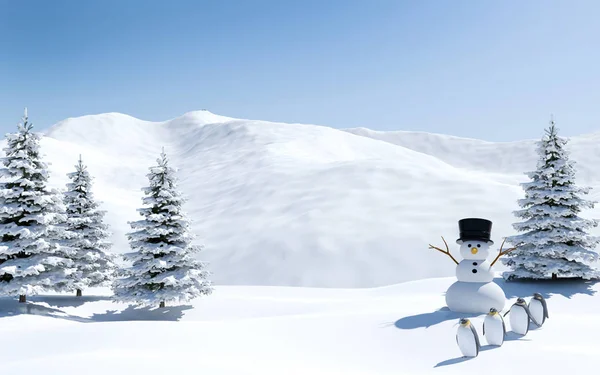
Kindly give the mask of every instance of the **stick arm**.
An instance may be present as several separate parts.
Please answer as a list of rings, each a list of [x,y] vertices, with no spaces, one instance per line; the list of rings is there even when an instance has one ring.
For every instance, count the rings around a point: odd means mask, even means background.
[[[490,268],[495,264],[500,257],[509,253],[517,249],[516,247],[511,248],[507,249],[504,251],[502,251],[503,246],[506,240],[506,238],[505,238],[502,243],[498,254],[495,259],[494,259],[490,265]]]
[[[448,245],[442,235],[442,239],[446,247],[446,250],[444,250],[438,247],[429,244],[429,249],[434,249],[441,252],[442,253],[447,255],[456,263],[454,264],[459,264],[459,263],[450,253]]]

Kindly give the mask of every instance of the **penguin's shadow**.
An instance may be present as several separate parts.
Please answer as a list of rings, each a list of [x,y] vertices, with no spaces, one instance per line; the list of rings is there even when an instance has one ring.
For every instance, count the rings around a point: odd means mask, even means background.
[[[500,348],[500,346],[492,345],[485,345],[480,347],[480,352],[486,351],[494,349]]]
[[[480,316],[481,314],[458,313],[450,311],[448,307],[444,307],[432,312],[426,313],[403,317],[395,322],[394,324],[397,328],[406,330],[420,328],[427,328],[449,320],[457,320],[460,318],[472,318]]]
[[[506,332],[505,340],[503,341],[531,341],[531,339],[527,338],[526,337],[526,336],[518,334],[512,331],[507,331],[509,332]]]
[[[474,357],[457,357],[440,362],[434,366],[434,368],[461,363],[476,358]],[[513,332],[507,332],[505,339],[505,343],[507,341],[521,340],[519,341],[530,341],[530,339],[524,339],[519,335]],[[496,349],[500,349],[502,346],[490,345],[484,345],[480,347],[480,353],[486,351]]]
[[[461,363],[475,358],[477,357],[456,357],[458,358],[454,358],[450,359],[440,362],[434,366],[434,368]]]
[[[529,324],[529,329],[530,333],[532,331],[538,331],[542,329],[542,327],[536,325],[535,323],[531,322]]]

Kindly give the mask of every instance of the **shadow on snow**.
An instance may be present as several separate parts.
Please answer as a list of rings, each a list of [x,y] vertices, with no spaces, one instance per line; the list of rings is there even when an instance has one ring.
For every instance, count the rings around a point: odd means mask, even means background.
[[[456,357],[458,358],[454,358],[450,359],[440,362],[433,367],[435,368],[449,365],[456,364],[470,360],[474,358],[475,357]]]
[[[110,296],[86,296],[76,297],[67,295],[63,295],[41,296],[37,295],[35,296],[28,297],[28,300],[35,303],[44,303],[57,308],[72,307],[78,307],[83,305],[86,303],[101,301],[110,301]]]
[[[535,293],[540,293],[544,298],[549,299],[554,295],[560,295],[570,299],[575,295],[580,294],[592,296],[596,293],[593,287],[597,281],[591,281],[572,279],[525,281],[506,281],[502,278],[497,278],[493,280],[504,290],[507,299],[511,299],[519,297],[526,298],[530,297]],[[394,324],[398,329],[405,329],[427,328],[449,320],[457,320],[460,318],[471,318],[483,315],[484,314],[475,314],[457,313],[450,311],[446,306],[435,311],[404,317],[396,321]],[[507,309],[511,306],[507,304]]]
[[[104,296],[85,296],[81,297],[69,296],[32,296],[27,303],[20,303],[14,298],[0,298],[0,318],[17,316],[22,315],[32,315],[49,317],[84,323],[128,321],[178,321],[184,316],[184,311],[193,308],[189,305],[166,307],[161,309],[155,308],[129,306],[123,310],[108,310],[104,313],[95,313],[90,317],[86,317],[69,314],[61,310],[61,308],[72,307],[78,307],[88,303],[103,301],[110,301],[110,297]]]
[[[407,329],[426,328],[450,320],[457,320],[460,318],[473,318],[482,314],[476,314],[458,313],[450,311],[447,307],[440,308],[442,309],[427,313],[404,317],[396,321],[394,325],[400,329]]]
[[[125,321],[178,321],[184,316],[183,311],[191,309],[192,305],[186,305],[182,306],[177,306],[161,308],[137,308],[133,306],[129,306],[124,310],[120,311],[116,310],[109,310],[102,314],[93,314],[93,316],[89,319],[94,322]]]
[[[445,360],[440,362],[435,365],[434,368],[446,366],[461,363],[474,358],[475,357],[458,357]],[[524,336],[515,333],[511,331],[506,333],[505,342],[510,341],[531,341],[531,339],[524,338]],[[488,345],[483,345],[480,349],[480,353],[486,351],[495,349],[500,348],[500,346]]]
[[[530,280],[506,281],[502,278],[498,278],[494,280],[504,291],[507,298],[510,299],[518,297],[525,298],[530,297],[535,293],[540,293],[545,299],[549,299],[553,295],[560,295],[569,299],[578,294],[593,296],[596,292],[593,288],[597,281],[590,281],[578,279],[541,280]]]
[[[69,315],[59,309],[34,303],[30,302],[26,303],[20,303],[14,298],[0,298],[0,318],[7,317],[11,317],[21,315],[33,315],[49,317],[74,321],[84,322],[88,320],[87,318]]]
[[[457,357],[451,359],[445,360],[435,365],[434,368],[441,367],[449,365],[456,364],[467,361],[471,359],[473,359],[473,357]],[[480,352],[482,352],[495,349],[500,348],[499,346],[487,345],[485,345],[480,347]]]
[[[559,295],[571,299],[574,295],[581,294],[591,296],[595,294],[594,286],[597,281],[588,281],[579,279],[539,280],[532,280],[506,281],[502,278],[497,278],[494,280],[504,291],[507,299],[511,299],[519,297],[524,298],[530,297],[535,293],[540,293],[545,299],[549,299],[554,295]],[[450,311],[446,306],[435,311],[404,317],[398,320],[394,323],[395,327],[401,329],[406,330],[420,328],[427,328],[449,320],[457,320],[460,318],[472,318],[484,314],[475,314],[457,313]],[[435,365],[435,368],[461,363],[473,359],[469,357],[458,357],[445,360]],[[510,341],[532,341],[530,339],[511,331],[506,333],[505,342]],[[485,351],[497,348],[496,346],[487,345],[481,347],[481,351]],[[531,322],[530,329],[534,330],[539,329]]]

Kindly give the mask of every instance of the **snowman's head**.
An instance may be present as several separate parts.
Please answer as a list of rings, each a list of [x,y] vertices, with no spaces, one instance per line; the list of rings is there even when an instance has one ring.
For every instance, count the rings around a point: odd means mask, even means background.
[[[490,244],[486,241],[470,240],[466,240],[460,242],[460,252],[463,259],[476,259],[480,260],[485,259],[489,256],[489,248]]]

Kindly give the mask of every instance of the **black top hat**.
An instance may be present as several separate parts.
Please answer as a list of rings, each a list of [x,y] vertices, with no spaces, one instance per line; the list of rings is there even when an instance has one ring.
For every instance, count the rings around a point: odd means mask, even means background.
[[[485,219],[475,218],[466,218],[459,221],[459,226],[460,238],[455,242],[459,243],[470,240],[487,242],[493,244],[490,238],[492,225],[491,221]]]

